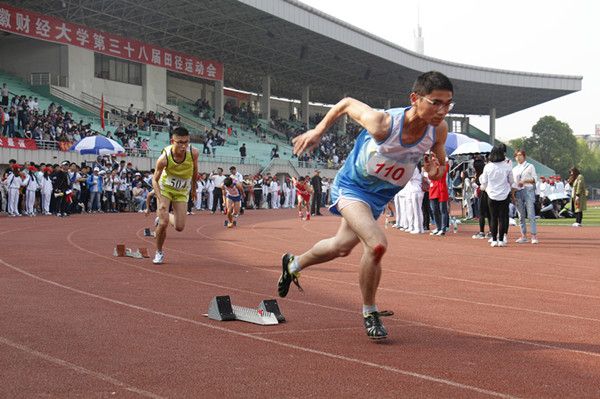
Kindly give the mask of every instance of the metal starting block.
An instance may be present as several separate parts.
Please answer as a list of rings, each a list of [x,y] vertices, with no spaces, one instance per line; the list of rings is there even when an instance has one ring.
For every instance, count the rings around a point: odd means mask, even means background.
[[[144,231],[144,236],[147,237],[155,237],[155,233],[150,230],[152,229],[148,228],[145,228]]]
[[[138,250],[134,251],[129,248],[125,248],[126,245],[118,244],[114,250],[113,256],[120,257],[130,257],[138,259],[144,258],[148,258],[150,257],[148,253],[147,248],[143,247],[138,248]]]
[[[230,297],[227,295],[225,296],[216,296],[210,301],[207,316],[214,320],[225,321],[238,320],[261,325],[274,325],[285,322],[284,318],[275,299],[269,299],[261,301],[257,308],[249,308],[240,306],[232,305]]]

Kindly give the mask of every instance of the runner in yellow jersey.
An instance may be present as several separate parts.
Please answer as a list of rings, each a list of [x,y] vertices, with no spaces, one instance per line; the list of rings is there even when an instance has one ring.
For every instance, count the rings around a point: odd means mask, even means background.
[[[173,130],[171,141],[171,145],[166,147],[162,152],[157,162],[152,182],[157,202],[158,226],[156,230],[156,244],[157,248],[153,264],[162,264],[164,260],[163,245],[166,238],[166,232],[169,224],[173,225],[177,231],[182,231],[185,226],[185,220],[187,209],[188,196],[191,191],[192,199],[195,200],[196,192],[197,165],[199,154],[198,150],[191,147],[189,132],[184,127],[179,127]],[[172,205],[173,213],[169,214],[169,206]]]

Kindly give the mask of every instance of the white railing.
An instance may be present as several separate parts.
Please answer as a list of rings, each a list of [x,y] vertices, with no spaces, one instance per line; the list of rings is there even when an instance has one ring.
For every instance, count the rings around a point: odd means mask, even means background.
[[[51,81],[51,76],[49,72],[35,72],[30,74],[30,82],[29,82],[31,86],[49,86]]]
[[[31,86],[48,86],[53,85],[63,87],[68,87],[68,76],[53,75],[48,72],[34,72],[30,73],[30,77],[29,82]]]

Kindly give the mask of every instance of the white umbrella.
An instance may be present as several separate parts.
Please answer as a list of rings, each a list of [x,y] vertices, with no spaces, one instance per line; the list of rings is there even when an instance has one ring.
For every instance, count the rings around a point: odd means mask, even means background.
[[[113,140],[100,135],[95,136],[90,136],[84,138],[72,146],[69,150],[71,151],[75,151],[83,155],[86,154],[92,154],[101,155],[110,154],[125,153],[125,149],[120,144]]]
[[[476,141],[478,142],[469,142],[462,144],[455,149],[451,154],[451,156],[462,155],[468,155],[485,153],[489,153],[493,147],[488,143],[482,142]]]
[[[459,146],[465,143],[470,142],[476,142],[477,140],[469,137],[463,134],[451,132],[448,132],[445,147],[447,153],[451,153]]]

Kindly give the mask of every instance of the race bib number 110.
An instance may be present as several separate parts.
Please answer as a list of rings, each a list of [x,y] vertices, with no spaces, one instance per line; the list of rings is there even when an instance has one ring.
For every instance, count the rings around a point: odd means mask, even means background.
[[[379,154],[374,154],[369,160],[367,164],[367,171],[369,175],[377,177],[378,179],[386,181],[398,186],[404,186],[408,181],[412,175],[415,165],[398,163],[394,160],[387,158]]]

